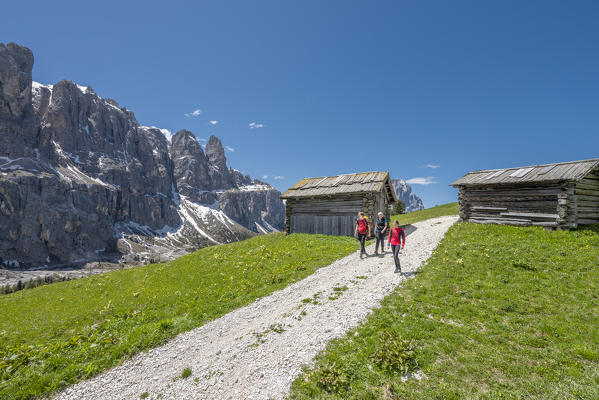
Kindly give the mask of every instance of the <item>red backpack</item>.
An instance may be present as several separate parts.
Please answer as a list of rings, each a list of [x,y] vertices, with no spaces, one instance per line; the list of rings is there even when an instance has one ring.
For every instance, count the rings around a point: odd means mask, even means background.
[[[364,219],[359,219],[357,220],[358,228],[358,232],[362,234],[366,233],[368,229],[368,222],[366,218],[362,218]]]

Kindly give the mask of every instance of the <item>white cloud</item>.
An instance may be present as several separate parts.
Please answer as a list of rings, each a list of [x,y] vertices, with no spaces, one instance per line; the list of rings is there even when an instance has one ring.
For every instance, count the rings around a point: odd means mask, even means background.
[[[235,149],[230,146],[225,146],[224,149],[229,152],[235,152]]]
[[[437,183],[439,183],[434,180],[434,177],[419,177],[413,178],[406,180],[406,184],[407,183],[411,185],[427,185]]]
[[[197,140],[201,143],[206,143],[207,141],[207,139],[203,138],[197,138]]]
[[[191,118],[192,117],[197,117],[202,114],[202,113],[201,109],[197,109],[189,113],[184,113],[185,117]]]
[[[169,143],[171,142],[173,134],[172,133],[170,130],[162,128],[159,128],[155,126],[141,126],[141,128],[148,129],[156,129],[160,131],[165,137]]]
[[[212,125],[215,125],[219,123],[219,121],[217,120],[212,120],[208,122]]]
[[[286,178],[283,176],[278,175],[274,176],[272,175],[264,174],[262,177],[262,179],[268,179],[270,178],[276,180],[282,180]]]
[[[261,123],[252,122],[248,124],[250,129],[254,129],[263,128],[265,125]]]
[[[421,167],[422,168],[428,168],[435,169],[440,168],[440,165],[431,164],[427,164]]]

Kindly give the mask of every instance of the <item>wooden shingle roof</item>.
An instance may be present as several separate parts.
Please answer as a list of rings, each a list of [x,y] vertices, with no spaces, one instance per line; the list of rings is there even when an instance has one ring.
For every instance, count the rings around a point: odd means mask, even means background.
[[[468,173],[450,185],[455,187],[472,185],[472,186],[534,183],[564,181],[576,181],[581,179],[595,169],[599,167],[599,158],[594,159],[539,165],[501,169],[474,171]]]
[[[394,202],[397,200],[388,172],[367,172],[363,173],[346,174],[326,177],[310,178],[305,178],[301,180],[281,195],[281,199],[285,199],[305,197],[313,197],[328,196],[340,194],[374,193],[379,192],[385,188],[390,200]]]

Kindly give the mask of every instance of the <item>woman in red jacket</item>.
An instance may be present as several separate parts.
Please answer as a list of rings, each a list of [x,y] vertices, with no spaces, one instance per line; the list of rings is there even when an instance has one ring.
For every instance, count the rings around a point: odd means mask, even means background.
[[[401,268],[399,258],[399,252],[405,245],[405,234],[404,230],[400,227],[399,222],[395,220],[391,229],[389,233],[388,246],[391,246],[394,258],[395,266],[396,266],[395,273],[401,273]]]
[[[360,255],[360,259],[363,255],[367,255],[365,248],[365,241],[370,232],[369,220],[364,214],[363,212],[359,212],[356,221],[355,227],[355,231],[354,235],[359,239],[361,246]]]

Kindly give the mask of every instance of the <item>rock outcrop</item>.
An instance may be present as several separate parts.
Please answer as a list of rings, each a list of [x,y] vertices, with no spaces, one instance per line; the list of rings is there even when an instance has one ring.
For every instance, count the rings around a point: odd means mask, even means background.
[[[224,149],[220,140],[214,136],[211,135],[206,145],[206,155],[211,165],[209,172],[212,181],[213,189],[219,188],[226,189],[233,187],[232,178],[226,164],[226,158],[224,153]]]
[[[213,189],[212,178],[210,174],[210,163],[196,137],[190,131],[182,130],[172,136],[172,143],[170,149],[170,154],[174,167],[174,174],[179,192],[187,197],[192,201],[208,204],[213,204],[216,200],[216,195],[212,191]]]
[[[212,135],[207,142],[205,153],[193,134],[185,130],[177,132],[173,137],[170,152],[174,166],[175,178],[179,192],[191,201],[221,210],[229,217],[246,228],[258,233],[265,233],[284,229],[284,205],[279,199],[280,193],[269,185],[233,169],[228,167],[224,149],[220,140]]]
[[[422,200],[412,192],[411,186],[401,179],[392,179],[392,183],[396,193],[398,199],[403,201],[405,205],[405,212],[411,212],[420,210],[424,209],[424,206]]]
[[[33,59],[33,54],[29,49],[10,43],[6,46],[0,42],[0,122],[0,149],[4,158],[13,159],[24,156],[34,156],[33,149],[36,145],[38,129],[31,101],[31,95]]]
[[[64,79],[53,86],[32,82],[33,55],[30,50],[12,43],[6,45],[0,44],[0,227],[0,262],[13,266],[58,265],[97,259],[126,259],[169,258],[208,245],[244,239],[260,232],[280,229],[283,224],[284,205],[278,200],[279,193],[271,187],[227,167],[222,143],[215,137],[211,137],[205,152],[190,131],[181,131],[174,135],[171,146],[159,128],[140,126],[133,113],[112,100],[98,96],[91,87],[82,87]],[[236,198],[243,190],[251,194],[247,201],[240,201],[231,206],[228,198]]]
[[[270,186],[259,181],[255,181],[254,185],[241,186],[236,189],[231,189],[219,194],[218,198],[221,210],[222,210],[233,219],[249,229],[261,233],[266,233],[284,229],[285,212],[285,208],[280,199],[280,192],[273,190]]]

